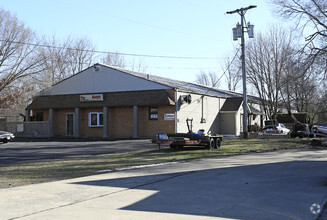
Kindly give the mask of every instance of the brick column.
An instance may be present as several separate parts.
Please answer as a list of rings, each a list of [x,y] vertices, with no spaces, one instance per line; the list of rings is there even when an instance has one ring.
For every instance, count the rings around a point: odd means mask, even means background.
[[[108,137],[108,118],[109,120],[108,115],[108,107],[104,106],[106,107],[103,107],[103,137],[106,138]]]
[[[52,137],[54,136],[54,109],[49,109],[49,136]]]
[[[133,106],[133,126],[134,124],[133,129],[133,138],[138,138],[138,125],[139,121],[138,114],[138,106]]]
[[[75,108],[75,116],[74,120],[75,126],[75,137],[79,137],[80,135],[80,110],[79,108]]]
[[[30,110],[25,110],[25,121],[31,121],[30,114]]]

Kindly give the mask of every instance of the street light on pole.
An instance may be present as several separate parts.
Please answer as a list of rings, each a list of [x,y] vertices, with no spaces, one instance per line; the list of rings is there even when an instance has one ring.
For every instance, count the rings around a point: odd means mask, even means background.
[[[236,28],[233,28],[233,38],[234,40],[238,40],[238,38],[241,38],[241,45],[242,57],[241,55],[242,61],[242,68],[243,88],[243,138],[246,139],[248,138],[248,119],[247,98],[246,78],[245,61],[245,43],[244,34],[245,30],[244,29],[246,28],[249,35],[249,38],[253,38],[253,29],[254,25],[251,25],[249,22],[248,24],[244,26],[244,17],[247,10],[252,9],[258,7],[256,6],[252,5],[250,6],[245,8],[241,8],[233,11],[226,12],[227,14],[231,14],[238,13],[241,17],[241,24],[237,24]]]

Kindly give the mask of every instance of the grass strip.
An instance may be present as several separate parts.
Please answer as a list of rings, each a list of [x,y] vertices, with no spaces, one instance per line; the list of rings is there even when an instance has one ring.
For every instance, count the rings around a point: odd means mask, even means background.
[[[223,140],[221,149],[210,150],[199,147],[185,147],[182,149],[172,149],[165,147],[160,150],[153,148],[154,149],[136,151],[125,153],[110,154],[97,156],[91,156],[75,158],[68,158],[55,160],[33,161],[27,161],[10,164],[0,164],[0,188],[7,188],[25,185],[48,182],[92,175],[96,174],[100,170],[113,170],[120,168],[133,166],[144,165],[185,160],[187,161],[201,158],[224,157],[257,152],[263,152],[287,149],[310,148],[309,140],[303,139],[249,139],[245,140],[235,139]]]

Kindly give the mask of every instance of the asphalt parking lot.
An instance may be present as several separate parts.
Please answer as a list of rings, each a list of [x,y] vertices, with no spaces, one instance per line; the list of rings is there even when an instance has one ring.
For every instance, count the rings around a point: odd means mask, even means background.
[[[117,153],[127,152],[132,151],[146,149],[155,149],[158,147],[151,143],[149,139],[139,140],[126,140],[108,141],[100,140],[102,141],[78,140],[73,139],[55,140],[51,141],[40,139],[42,140],[24,141],[15,141],[4,144],[0,143],[0,148],[1,152],[0,157],[0,163],[8,163],[20,161],[33,160],[38,160],[59,159],[84,156]]]

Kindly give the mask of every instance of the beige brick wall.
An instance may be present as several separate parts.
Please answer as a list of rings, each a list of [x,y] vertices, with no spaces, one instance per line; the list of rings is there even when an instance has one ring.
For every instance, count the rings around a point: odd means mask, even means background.
[[[158,133],[174,133],[175,131],[175,120],[164,120],[164,115],[167,113],[175,113],[175,106],[152,106],[158,108],[158,120],[149,120],[149,107],[139,107],[139,136],[142,137],[153,137]]]
[[[89,113],[92,112],[103,112],[103,108],[90,108],[88,109],[80,109],[80,136],[85,137],[103,137],[103,128],[101,127],[89,127],[88,124],[89,123],[88,121]]]
[[[57,136],[65,136],[66,134],[66,113],[73,113],[75,112],[74,109],[57,109],[59,110],[54,110],[54,135]]]
[[[175,113],[175,106],[150,106],[153,107],[158,107],[158,120],[149,120],[149,107],[138,107],[139,125],[138,129],[139,131],[139,137],[154,137],[158,133],[171,133],[176,132],[175,125],[175,120],[164,120],[164,115],[167,113]],[[108,136],[111,138],[129,138],[133,137],[134,126],[133,111],[133,107],[112,107],[108,109]],[[88,116],[90,112],[103,112],[103,108],[90,108],[88,109],[80,109],[80,136],[85,137],[103,137],[103,127],[88,127]],[[54,111],[54,136],[66,136],[66,113],[75,113],[75,109],[58,109]],[[49,116],[48,109],[44,113],[44,119],[48,120]]]
[[[109,119],[109,124],[108,128],[109,132],[109,137],[112,138],[128,138],[133,136],[133,107],[116,107],[114,108],[109,108],[109,112],[108,115]]]

